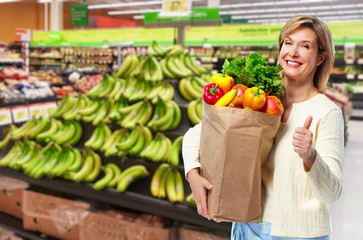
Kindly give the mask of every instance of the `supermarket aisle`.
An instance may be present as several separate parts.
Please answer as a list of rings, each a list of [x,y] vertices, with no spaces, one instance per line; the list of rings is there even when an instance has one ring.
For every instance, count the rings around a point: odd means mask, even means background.
[[[363,203],[362,205],[363,194],[363,121],[351,120],[348,123],[348,133],[349,131],[348,141],[345,148],[345,155],[343,163],[343,191],[341,197],[336,203],[332,205],[330,210],[332,222],[333,234],[333,240],[359,240],[363,239],[361,230],[363,223]],[[361,116],[362,112],[359,112],[359,116]]]

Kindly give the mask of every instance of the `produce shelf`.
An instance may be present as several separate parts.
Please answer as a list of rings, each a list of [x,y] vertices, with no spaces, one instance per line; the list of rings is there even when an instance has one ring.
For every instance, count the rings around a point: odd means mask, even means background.
[[[172,204],[166,200],[157,199],[146,194],[141,194],[136,190],[144,185],[146,185],[136,181],[135,185],[130,187],[130,190],[126,190],[124,193],[120,193],[115,189],[108,189],[101,191],[92,190],[92,184],[76,183],[59,179],[34,179],[21,172],[19,172],[9,168],[0,168],[0,174],[19,179],[27,182],[32,185],[55,191],[57,191],[88,199],[106,203],[121,207],[124,207],[132,210],[144,212],[151,214],[155,214],[163,217],[208,228],[225,232],[230,232],[231,227],[231,223],[217,223],[206,219],[199,215],[195,209],[193,209],[185,204]]]
[[[6,214],[0,212],[0,227],[4,228],[11,231],[15,233],[16,235],[29,240],[45,240],[43,239],[51,240],[56,239],[46,235],[36,232],[24,230],[22,226],[23,226],[22,220]]]

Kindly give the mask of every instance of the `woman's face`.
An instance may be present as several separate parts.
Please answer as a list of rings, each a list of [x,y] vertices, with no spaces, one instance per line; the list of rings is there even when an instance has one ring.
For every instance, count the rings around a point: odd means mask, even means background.
[[[288,80],[301,81],[299,82],[313,81],[314,75],[317,67],[324,59],[323,55],[318,55],[318,48],[317,37],[314,31],[310,28],[302,26],[298,28],[292,32],[284,39],[280,52],[279,59],[280,57],[280,63],[283,68],[284,75]]]

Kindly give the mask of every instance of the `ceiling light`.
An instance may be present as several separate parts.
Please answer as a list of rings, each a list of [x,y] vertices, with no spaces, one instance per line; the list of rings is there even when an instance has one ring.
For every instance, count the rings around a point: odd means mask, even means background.
[[[134,14],[133,19],[137,20],[138,19],[144,19],[144,15],[135,15]]]
[[[108,15],[121,15],[132,14],[136,14],[150,12],[155,12],[159,9],[144,9],[140,10],[134,10],[118,11],[110,11],[109,10]]]
[[[304,0],[306,1],[298,0],[293,0],[289,1],[275,1],[267,2],[251,3],[233,4],[228,4],[220,5],[220,9],[233,8],[245,8],[259,6],[276,6],[281,5],[283,6],[288,5],[299,4],[303,4],[307,2],[312,3],[312,2],[316,3],[323,2],[330,2],[339,1],[337,0]]]
[[[147,1],[129,2],[120,3],[102,4],[98,4],[90,5],[89,4],[88,9],[96,9],[113,8],[129,7],[140,6],[147,6],[156,5],[160,5],[164,2],[160,0],[156,0],[154,1]],[[204,0],[202,0],[192,0],[192,2],[200,2]]]
[[[23,1],[21,0],[0,0],[0,4],[3,3],[7,3],[16,2]]]

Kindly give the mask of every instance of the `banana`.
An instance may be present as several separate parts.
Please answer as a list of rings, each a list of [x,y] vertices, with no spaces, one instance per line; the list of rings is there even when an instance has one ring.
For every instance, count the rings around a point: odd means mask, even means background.
[[[141,152],[145,145],[146,135],[145,137],[143,126],[139,125],[138,127],[140,128],[140,133],[137,139],[137,140],[133,146],[128,150],[128,154],[131,156],[139,156],[137,155]]]
[[[106,131],[106,125],[104,123],[100,123],[97,127],[98,128],[97,135],[95,140],[90,147],[95,150],[99,150],[102,146],[104,143],[107,136]],[[96,133],[96,128],[95,131]]]
[[[155,131],[157,130],[155,129],[154,128],[154,122],[157,121],[165,115],[167,109],[165,101],[161,100],[163,99],[158,98],[158,100],[155,104],[155,109],[152,117],[148,123],[147,122],[147,126]]]
[[[46,141],[44,140],[55,134],[59,130],[58,127],[56,120],[52,117],[50,119],[49,128],[45,131],[42,132],[35,136],[35,140],[41,143]]]
[[[143,103],[142,101],[138,101],[138,102],[132,104],[125,107],[119,109],[120,114],[124,115],[128,114],[134,110],[139,108]]]
[[[187,72],[184,72],[180,69],[175,61],[176,57],[167,57],[166,60],[166,66],[169,71],[175,76],[178,78],[184,78],[189,76],[191,75]]]
[[[121,142],[120,142],[116,145],[118,149],[119,150],[124,151],[128,151],[137,141],[141,133],[141,129],[139,125],[132,127],[130,134],[129,132],[128,136],[125,141]]]
[[[183,136],[179,136],[173,141],[172,146],[170,153],[168,157],[168,162],[173,165],[176,166],[178,166],[180,162],[180,155],[182,147]]]
[[[70,122],[74,125],[76,130],[75,131],[74,135],[68,140],[65,142],[68,142],[68,144],[72,145],[72,146],[77,144],[80,140],[83,134],[83,129],[80,123],[76,121],[72,121]]]
[[[12,140],[18,140],[24,137],[26,133],[27,132],[35,126],[37,122],[37,119],[32,119],[26,122],[20,127],[11,131],[10,132],[10,136]]]
[[[94,182],[99,175],[100,171],[101,171],[102,161],[100,156],[92,150],[90,150],[90,155],[91,155],[93,160],[93,164],[92,171],[88,172],[90,173],[86,175],[84,179],[85,182]]]
[[[63,147],[61,152],[59,153],[58,157],[57,166],[56,166],[48,172],[48,177],[52,177],[56,176],[61,177],[66,171],[73,163],[74,161],[74,157],[75,157],[71,150],[70,151],[71,146]]]
[[[132,128],[136,125],[138,124],[140,125],[144,125],[149,121],[152,116],[152,110],[153,112],[152,106],[148,100],[146,99],[144,99],[142,105],[139,105],[141,106],[130,113],[121,121],[121,125],[125,128],[129,128],[128,129]]]
[[[188,74],[188,76],[192,75],[194,73],[185,66],[183,61],[177,57],[175,57],[174,60],[174,62],[178,69],[182,71],[183,73]],[[185,54],[180,54],[179,57],[183,58],[183,55]]]
[[[164,77],[163,74],[160,64],[156,58],[157,57],[151,57],[151,63],[154,67],[154,71],[150,80],[153,82],[155,82],[162,81]]]
[[[151,156],[154,156],[157,152],[158,154],[159,149],[161,145],[161,141],[160,134],[162,133],[158,132],[157,132],[154,139],[151,140],[149,144],[145,145],[145,147],[140,153],[140,157],[143,158],[150,159],[151,161]]]
[[[186,53],[183,58],[183,61],[184,65],[196,75],[200,75],[201,73],[197,68],[196,69],[192,63],[193,60],[192,60],[190,55],[187,53]]]
[[[19,161],[18,163],[21,167],[23,171],[29,166],[33,165],[36,161],[37,162],[40,156],[41,150],[41,146],[36,144],[33,149],[31,153],[31,155],[29,159],[24,158],[23,161]]]
[[[102,81],[106,81],[106,86],[102,91],[98,92],[97,97],[100,98],[104,98],[105,96],[110,94],[114,87],[116,79],[109,75],[105,75]]]
[[[192,84],[192,78],[186,78],[184,85],[185,85],[185,88],[189,95],[190,96],[194,99],[202,98],[204,89],[199,87],[198,88],[194,88],[194,86]]]
[[[162,102],[160,105],[163,109],[164,115],[159,116],[159,118],[154,121],[153,122],[151,128],[156,131],[161,130],[159,131],[164,131],[169,129],[169,128],[173,123],[174,112],[174,108],[172,104],[167,100],[162,100],[160,99],[158,100]]]
[[[201,81],[199,81],[197,77],[192,77],[190,81],[190,83],[193,89],[197,91],[195,92],[202,93],[204,92],[204,85],[202,85]]]
[[[143,70],[145,62],[146,62],[146,58],[145,57],[141,57],[139,60],[139,63],[135,68],[130,74],[130,77],[135,77],[137,79],[141,79],[142,77]]]
[[[111,99],[115,100],[115,98],[121,89],[123,84],[123,83],[120,79],[116,78],[118,79],[115,79],[114,86],[110,93],[109,93],[108,97]]]
[[[149,171],[147,169],[144,165],[134,165],[124,170],[121,174],[118,181],[117,186],[117,191],[121,193],[122,193],[133,183],[138,180],[146,177],[149,175]]]
[[[168,158],[172,149],[172,142],[167,136],[163,135],[162,136],[162,140],[161,138],[162,143],[160,146],[159,151],[153,158],[153,160],[157,162],[161,161],[166,162],[168,161]]]
[[[76,103],[77,99],[74,97],[68,94],[62,99],[62,100],[60,104],[55,111],[56,112],[52,115],[57,118],[64,116],[62,115],[64,114],[73,108],[73,107]]]
[[[140,125],[146,125],[151,118],[153,113],[153,108],[150,102],[146,99],[144,105],[145,109],[144,110],[140,116],[137,120],[137,123]]]
[[[173,106],[174,110],[173,122],[172,123],[169,127],[168,130],[172,130],[176,129],[179,125],[180,124],[182,115],[181,110],[179,106],[175,101],[171,100],[169,103]]]
[[[179,83],[178,87],[180,95],[186,100],[189,101],[195,100],[194,99],[189,93],[187,89],[186,82],[189,81],[185,78],[184,78],[180,80]]]
[[[235,98],[237,94],[237,89],[233,89],[229,91],[222,96],[214,105],[217,106],[228,106],[233,100]]]
[[[125,73],[125,76],[129,76],[131,73],[136,67],[139,63],[139,60],[137,55],[135,54],[131,54],[131,60],[132,60],[131,64],[129,68]]]
[[[87,97],[89,97],[93,98],[97,97],[100,92],[105,90],[107,87],[107,83],[106,76],[104,76],[100,82],[100,83],[96,85],[86,93]]]
[[[46,175],[49,177],[53,177],[53,175],[51,173],[54,168],[56,168],[57,165],[64,161],[67,156],[65,155],[63,151],[59,152],[55,147],[55,151],[54,149],[51,159],[50,157],[49,160],[44,166],[41,170],[41,174]]]
[[[178,201],[178,197],[176,187],[176,183],[175,172],[172,168],[172,170],[170,170],[167,176],[166,183],[166,194],[169,201],[169,202],[174,203]]]
[[[93,131],[92,135],[91,136],[84,144],[85,147],[92,147],[94,143],[98,138],[100,129],[99,125],[100,126],[99,124]]]
[[[19,151],[21,151],[23,143],[19,141],[16,141],[12,147],[9,151],[0,161],[0,166],[3,167],[7,167],[12,159],[14,159],[17,155]]]
[[[69,178],[74,181],[77,182],[79,182],[84,181],[85,177],[91,173],[93,169],[94,165],[94,161],[93,157],[90,152],[91,151],[86,151],[83,156],[85,158],[84,161],[83,165],[80,170],[76,172],[72,172],[69,174]]]
[[[125,76],[127,71],[131,68],[132,62],[132,58],[131,54],[128,54],[125,58],[120,68],[116,74],[117,77],[121,77]]]
[[[197,113],[196,110],[198,100],[192,100],[188,105],[187,110],[187,114],[189,119],[193,125],[195,125],[199,124],[202,120]]]
[[[76,172],[80,170],[83,164],[83,160],[81,152],[77,149],[73,147],[70,147],[70,152],[72,153],[73,159],[72,164],[67,168],[65,172]]]
[[[107,164],[106,166],[102,166],[101,169],[104,173],[104,176],[96,182],[92,186],[94,190],[98,190],[98,191],[103,189],[107,187],[110,182],[111,182],[114,177],[114,172],[112,168],[108,167],[107,168]]]
[[[203,106],[203,101],[202,99],[198,99],[197,101],[196,112],[199,118],[202,119],[202,115],[204,114],[202,114]]]
[[[169,51],[168,54],[169,56],[173,56],[178,55],[184,52],[184,48],[180,45],[179,44],[171,46]]]
[[[47,145],[39,150],[39,155],[34,158],[32,158],[31,162],[30,160],[23,164],[22,163],[22,168],[25,174],[30,175],[31,171],[34,171],[37,166],[42,163],[43,160],[50,154],[50,150],[48,150],[52,147],[53,143],[48,143]]]
[[[162,163],[157,169],[154,173],[151,182],[150,189],[151,195],[155,197],[159,197],[160,190],[161,186],[161,180],[164,174],[170,169],[170,165],[166,163]]]
[[[10,133],[7,133],[5,137],[0,142],[0,150],[4,149],[8,144],[10,142],[11,136],[10,138]],[[13,125],[11,125],[11,127],[16,127]]]
[[[127,151],[120,150],[117,148],[117,144],[126,140],[128,136],[128,134],[126,130],[125,129],[121,129],[119,132],[119,133],[110,147],[106,149],[105,153],[103,154],[107,157],[114,156],[122,157],[127,155]]]
[[[194,208],[197,208],[197,205],[195,199],[194,200],[193,196],[191,192],[185,199],[185,201],[189,204]]]
[[[43,116],[38,119],[37,120],[35,126],[28,131],[26,132],[24,136],[29,139],[34,139],[37,135],[43,131],[47,130],[50,122],[49,117],[48,117]]]
[[[33,146],[34,145],[29,142],[23,142],[25,143],[21,144],[21,148],[20,150],[14,158],[9,161],[8,167],[12,168],[16,170],[20,170],[21,166],[17,163],[20,161],[27,161],[31,156],[31,154]]]
[[[58,144],[61,145],[70,141],[71,139],[76,133],[77,127],[76,129],[75,121],[71,120],[73,121],[68,121],[63,124],[63,126],[54,137],[50,137],[51,141],[53,141]],[[77,123],[79,124],[78,121]]]
[[[173,73],[169,71],[166,65],[166,58],[162,58],[164,59],[160,60],[160,66],[162,70],[164,77],[168,79],[175,79],[177,78]]]
[[[121,119],[122,118],[121,115],[118,110],[128,105],[128,103],[126,99],[125,98],[121,98],[117,100],[116,101],[114,107],[110,113],[109,116],[109,118],[111,122],[115,122]]]
[[[45,174],[45,172],[48,168],[48,166],[52,164],[52,161],[57,158],[58,152],[54,146],[52,145],[48,150],[49,154],[45,154],[45,158],[37,164],[35,168],[30,172],[29,176],[39,179],[40,178]]]
[[[98,99],[94,99],[89,102],[88,106],[83,109],[78,110],[79,114],[81,114],[83,116],[88,116],[93,114],[97,112],[96,111],[100,108],[101,104],[100,100]]]
[[[95,114],[95,116],[92,122],[93,125],[97,125],[99,123],[105,118],[106,118],[108,114],[110,109],[111,101],[109,98],[106,98],[102,104],[102,105],[99,109]]]
[[[167,180],[169,174],[172,170],[170,166],[162,176],[160,181],[160,185],[158,194],[158,198],[163,199],[165,199],[167,196],[166,190]]]
[[[115,143],[121,133],[121,130],[115,130],[111,135],[110,137],[106,139],[104,144],[103,145],[99,150],[102,152],[105,152],[114,145],[115,145]]]
[[[176,200],[176,202],[183,203],[184,201],[184,195],[185,197],[184,190],[184,186],[181,174],[180,173],[177,168],[174,168],[172,169],[175,181]]]
[[[118,165],[117,165],[114,163],[109,163],[105,166],[108,168],[112,169],[114,176],[113,174],[113,178],[109,183],[108,181],[107,187],[112,188],[116,186],[117,186],[118,180],[120,176],[122,171],[121,170]]]

